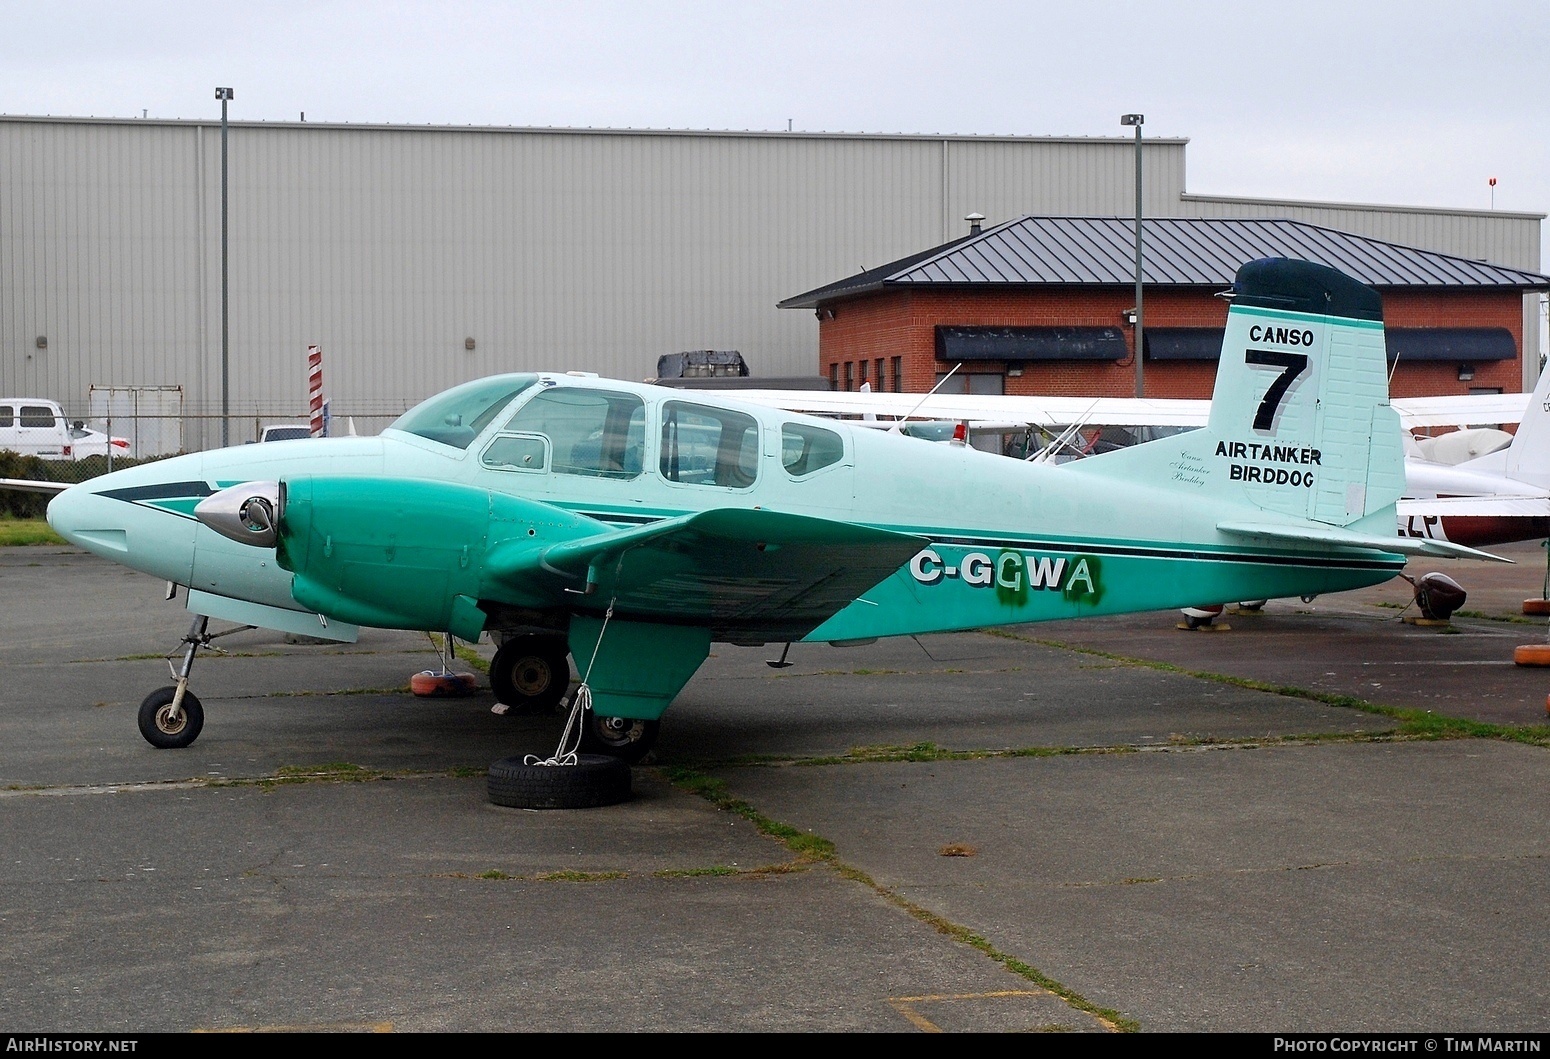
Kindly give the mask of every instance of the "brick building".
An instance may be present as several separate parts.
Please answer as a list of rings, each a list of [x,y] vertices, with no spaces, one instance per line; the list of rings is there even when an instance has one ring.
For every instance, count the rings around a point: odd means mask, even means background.
[[[1133,357],[1135,332],[1134,221],[1127,218],[1028,217],[980,230],[977,222],[968,236],[784,300],[781,308],[812,308],[819,321],[819,367],[833,389],[926,392],[952,372],[942,392],[1025,395],[1135,396],[1138,379]],[[1336,268],[1376,288],[1383,297],[1393,394],[1398,397],[1517,391],[1523,389],[1524,294],[1550,289],[1550,276],[1403,246],[1296,221],[1168,218],[1143,223],[1142,373],[1145,397],[1206,398],[1211,394],[1228,304],[1216,295],[1230,286],[1240,264],[1263,257],[1300,257]]]

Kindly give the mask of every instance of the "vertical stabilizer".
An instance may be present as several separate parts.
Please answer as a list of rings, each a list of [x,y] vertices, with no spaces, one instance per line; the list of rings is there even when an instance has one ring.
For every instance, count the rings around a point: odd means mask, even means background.
[[[1459,469],[1496,474],[1543,488],[1550,488],[1550,370],[1542,370],[1512,441],[1506,449],[1458,464]]]
[[[1389,407],[1381,299],[1375,291],[1335,269],[1301,260],[1264,259],[1243,265],[1235,281],[1208,426],[1217,466],[1226,465],[1228,483],[1241,488],[1244,497],[1262,509],[1342,527],[1391,508],[1404,489],[1402,430],[1396,413]]]

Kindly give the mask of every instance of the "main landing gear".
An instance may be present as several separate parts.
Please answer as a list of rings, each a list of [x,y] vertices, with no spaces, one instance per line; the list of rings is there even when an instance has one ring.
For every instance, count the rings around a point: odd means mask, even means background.
[[[566,639],[560,636],[530,635],[511,636],[497,649],[489,668],[490,686],[497,700],[517,714],[541,714],[553,711],[565,696],[570,684],[570,669]]]
[[[570,687],[571,673],[567,641],[561,636],[541,634],[522,634],[507,638],[496,651],[489,668],[490,687],[498,703],[505,705],[509,714],[541,715],[551,713],[562,703]],[[631,765],[641,762],[654,747],[660,728],[659,722],[598,715],[587,708],[581,723],[579,753],[615,758]]]

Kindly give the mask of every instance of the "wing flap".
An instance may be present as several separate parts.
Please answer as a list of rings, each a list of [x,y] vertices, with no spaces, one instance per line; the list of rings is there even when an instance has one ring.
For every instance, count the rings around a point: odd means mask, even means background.
[[[1510,559],[1445,541],[1399,536],[1381,536],[1328,527],[1258,523],[1225,522],[1218,524],[1217,530],[1228,535],[1265,540],[1320,544],[1338,548],[1362,548],[1403,554],[1453,558],[1467,558],[1494,562],[1513,563]]]
[[[598,610],[612,603],[618,614],[636,620],[707,625],[718,638],[761,642],[800,638],[894,572],[930,542],[924,537],[810,517],[757,509],[725,508],[696,513],[620,532],[601,534],[492,558],[490,574],[511,585],[547,582],[555,593],[592,597]]]

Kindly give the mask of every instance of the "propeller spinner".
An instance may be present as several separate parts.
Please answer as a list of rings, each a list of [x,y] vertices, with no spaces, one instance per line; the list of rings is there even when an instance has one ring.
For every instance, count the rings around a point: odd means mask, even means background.
[[[285,509],[285,486],[279,482],[258,481],[244,483],[221,490],[202,500],[194,509],[195,516],[203,524],[226,537],[244,544],[262,548],[273,548],[278,541],[279,525]]]

